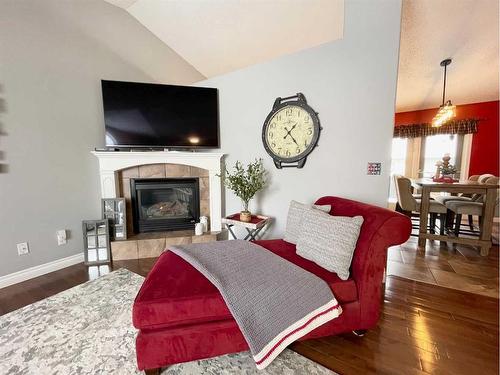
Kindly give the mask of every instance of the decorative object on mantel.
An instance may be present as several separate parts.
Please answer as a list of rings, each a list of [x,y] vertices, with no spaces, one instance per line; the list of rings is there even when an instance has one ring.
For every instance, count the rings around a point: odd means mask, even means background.
[[[109,234],[109,224],[107,219],[101,219],[99,220],[86,220],[82,221],[84,250],[84,263],[87,265],[93,265],[107,263],[111,262],[111,256]]]
[[[244,240],[257,240],[257,237],[259,234],[272,220],[270,217],[261,215],[251,215],[251,218],[249,222],[242,221],[240,218],[240,214],[234,214],[221,219],[223,224],[224,223],[234,239],[238,239],[236,235],[233,231],[231,227],[238,226],[245,228],[248,234],[244,238]]]
[[[208,217],[206,216],[201,216],[200,219],[200,223],[203,224],[203,231],[204,233],[208,231]]]
[[[456,106],[452,105],[451,99],[445,102],[446,85],[447,69],[447,65],[451,64],[452,60],[453,59],[449,58],[441,61],[440,66],[444,67],[444,77],[443,86],[442,103],[437,113],[432,121],[432,127],[440,127],[456,116]]]
[[[433,181],[438,182],[447,182],[452,183],[455,181],[454,178],[457,171],[456,167],[449,163],[451,157],[449,153],[447,153],[442,157],[442,161],[435,162],[437,167],[435,177],[434,175]]]
[[[296,95],[283,98],[279,97],[275,100],[272,111],[268,115],[264,123],[262,133],[262,140],[267,153],[273,158],[275,165],[278,169],[285,167],[293,167],[302,168],[306,161],[307,157],[313,150],[316,146],[322,129],[319,122],[318,113],[311,108],[307,103],[305,96],[301,93],[297,93]]]
[[[198,236],[202,235],[204,230],[204,226],[203,223],[200,222],[195,224],[195,235]]]
[[[101,206],[102,208],[102,218],[109,220],[110,234],[111,239],[116,240],[123,240],[127,239],[126,218],[126,209],[125,198],[103,198]]]
[[[250,200],[254,197],[256,193],[264,188],[266,184],[266,171],[263,165],[262,159],[256,159],[254,163],[249,163],[245,169],[241,162],[237,161],[234,167],[234,171],[230,174],[225,167],[221,175],[222,183],[231,190],[232,190],[235,195],[241,199],[243,207],[243,210],[240,214],[240,221],[246,222],[250,222],[252,218],[251,214],[248,208]]]

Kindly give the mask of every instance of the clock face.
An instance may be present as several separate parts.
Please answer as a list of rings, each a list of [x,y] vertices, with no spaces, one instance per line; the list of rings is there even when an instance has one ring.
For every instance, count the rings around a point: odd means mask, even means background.
[[[269,153],[274,155],[281,160],[295,160],[300,159],[302,155],[307,155],[315,145],[318,136],[319,128],[317,121],[314,121],[310,113],[305,109],[298,105],[288,104],[275,111],[265,123],[263,137]]]

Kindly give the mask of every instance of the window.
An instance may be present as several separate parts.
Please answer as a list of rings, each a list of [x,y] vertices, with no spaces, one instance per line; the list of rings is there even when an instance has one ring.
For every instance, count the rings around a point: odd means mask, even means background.
[[[392,143],[391,166],[391,174],[389,197],[389,202],[396,202],[396,195],[393,176],[396,174],[405,175],[405,167],[407,152],[407,148],[408,142],[406,138],[393,138]]]
[[[395,203],[397,199],[393,178],[394,174],[400,174],[410,178],[427,177],[425,178],[433,177],[436,171],[436,162],[443,159],[444,154],[449,153],[451,157],[450,163],[456,167],[459,173],[456,177],[461,178],[459,174],[462,168],[466,173],[461,175],[467,178],[468,162],[470,155],[470,146],[473,135],[441,134],[432,136],[413,138],[393,138],[392,143],[389,198],[388,203]]]
[[[442,135],[436,135],[423,138],[422,143],[422,149],[420,163],[420,175],[423,177],[433,177],[436,171],[436,162],[441,159],[447,152],[451,157],[450,163],[459,169],[461,161],[461,152],[463,141],[463,136],[454,134],[452,135],[444,134]]]

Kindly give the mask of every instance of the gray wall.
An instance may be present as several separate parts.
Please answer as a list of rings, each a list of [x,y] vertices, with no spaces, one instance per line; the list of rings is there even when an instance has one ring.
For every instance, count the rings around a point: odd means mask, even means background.
[[[233,165],[236,160],[247,162],[261,156],[270,172],[270,187],[251,204],[252,210],[276,217],[275,224],[268,237],[282,236],[285,225],[288,203],[293,199],[304,202],[313,202],[316,198],[326,195],[337,195],[385,206],[388,194],[391,142],[392,138],[399,44],[401,3],[397,0],[375,1],[361,1],[347,0],[345,4],[344,39],[202,82],[206,86],[218,87],[220,91],[221,129],[222,151],[228,154],[228,165]],[[304,169],[289,169],[277,170],[262,146],[261,135],[262,123],[271,109],[275,98],[292,95],[298,92],[304,93],[310,105],[318,112],[323,128],[318,147],[309,157]],[[226,192],[226,213],[238,212],[241,208],[239,200],[230,192]],[[381,176],[366,176],[366,168],[369,161],[379,161],[383,163]]]
[[[101,0],[1,0],[0,8],[0,276],[81,252],[81,220],[100,217],[98,170],[97,160],[89,153],[94,147],[103,145],[103,119],[99,79],[110,79],[189,84],[205,78],[124,11]],[[71,230],[71,237],[67,245],[57,246],[55,233],[58,228]],[[24,256],[17,256],[16,243],[29,241],[31,254]]]

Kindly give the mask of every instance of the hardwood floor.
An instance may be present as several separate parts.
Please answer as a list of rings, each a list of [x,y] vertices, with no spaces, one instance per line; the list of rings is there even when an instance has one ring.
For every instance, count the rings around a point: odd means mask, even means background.
[[[85,282],[96,277],[95,272],[97,267],[88,267],[81,263],[20,283],[4,288],[0,289],[0,315],[4,314],[48,297]],[[157,258],[148,258],[149,259],[115,261],[109,268],[113,270],[121,268],[126,268],[145,277],[155,262]]]
[[[426,373],[439,374],[498,374],[499,369],[498,344],[498,299],[491,298],[391,276],[387,278],[382,315],[377,328],[369,331],[362,339],[349,334],[293,344],[292,349],[342,374],[422,374]]]
[[[381,318],[378,326],[361,338],[348,334],[293,344],[292,349],[313,360],[341,374],[476,374],[498,374],[499,368],[499,319],[498,299],[410,280],[394,276],[388,276],[386,285]],[[0,290],[0,314],[4,314],[82,283],[90,279],[87,267],[79,264]],[[110,269],[125,268],[145,276],[154,263],[155,259],[138,260],[114,262]],[[91,273],[95,276],[94,268]]]

